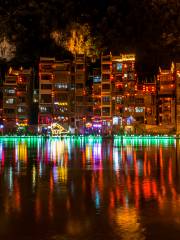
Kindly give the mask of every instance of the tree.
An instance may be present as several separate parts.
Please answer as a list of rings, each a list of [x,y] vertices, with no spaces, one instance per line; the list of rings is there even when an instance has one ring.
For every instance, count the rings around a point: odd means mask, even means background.
[[[66,49],[73,54],[85,54],[88,56],[96,55],[98,51],[97,50],[95,46],[95,39],[92,38],[89,25],[87,24],[71,23],[65,30],[64,32],[57,31],[53,31],[51,34],[52,39],[53,38],[57,45],[64,47]]]

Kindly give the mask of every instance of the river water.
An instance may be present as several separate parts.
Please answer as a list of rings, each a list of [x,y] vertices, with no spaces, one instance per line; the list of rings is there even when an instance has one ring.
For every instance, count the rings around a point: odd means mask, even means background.
[[[0,139],[0,239],[37,240],[115,240],[162,240],[180,240],[180,140],[132,140],[104,140],[92,138],[58,139],[35,139]]]

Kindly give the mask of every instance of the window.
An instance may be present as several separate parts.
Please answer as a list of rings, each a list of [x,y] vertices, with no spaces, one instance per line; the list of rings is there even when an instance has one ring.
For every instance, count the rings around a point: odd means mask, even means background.
[[[110,68],[110,64],[103,64],[102,66],[102,70],[108,70],[109,72]]]
[[[15,109],[6,109],[5,107],[4,112],[6,114],[15,114]]]
[[[102,115],[105,116],[109,116],[110,114],[110,108],[108,107],[103,107],[102,110]]]
[[[42,94],[41,97],[41,102],[44,103],[51,103],[52,101],[52,99],[51,94]]]
[[[113,63],[113,72],[122,72],[122,63]]]
[[[4,89],[5,93],[11,94],[15,94],[15,89],[5,89],[5,91]]]
[[[76,89],[83,89],[83,84],[81,83],[77,83],[76,85]]]
[[[19,112],[17,113],[21,113],[25,112],[25,109],[22,107],[18,107],[17,111]]]
[[[122,104],[123,100],[122,97],[118,97],[120,96],[116,97],[116,103],[121,104]]]
[[[51,90],[52,89],[52,85],[50,84],[41,84],[41,89],[47,89]]]
[[[25,91],[23,92],[27,91],[27,89],[26,85],[19,85],[18,87],[18,91],[23,91],[21,92]]]
[[[144,104],[144,98],[136,98],[135,100],[136,104]]]
[[[111,59],[110,55],[106,56],[103,56],[102,59],[104,61],[111,61]]]
[[[110,102],[110,96],[103,96],[102,99],[103,104],[109,104]]]
[[[51,118],[49,117],[45,117],[41,116],[40,118],[39,116],[39,123],[42,124],[47,124],[51,123]]]
[[[57,89],[67,89],[68,88],[68,84],[66,83],[57,83],[53,86]]]
[[[55,105],[54,109],[56,113],[58,112],[65,113],[69,110],[67,109],[69,108],[61,106],[57,106]]]
[[[83,96],[76,96],[76,101],[79,102],[83,102]]]
[[[52,111],[51,107],[41,106],[40,107],[40,112],[43,113],[51,113]]]
[[[94,115],[99,116],[101,115],[101,109],[95,109],[94,111]]]
[[[100,83],[101,81],[101,77],[99,76],[94,76],[93,79],[93,83]]]
[[[110,90],[110,84],[102,84],[102,90]]]
[[[68,95],[66,94],[56,94],[54,98],[54,102],[67,102],[68,100]]]
[[[144,108],[142,107],[135,107],[135,112],[138,113],[143,113],[144,112]]]
[[[144,117],[142,116],[138,116],[137,118],[136,116],[136,121],[140,123],[144,123]]]
[[[76,67],[77,70],[83,70],[84,68],[84,64],[77,64]]]
[[[43,80],[46,81],[44,80],[50,81],[52,78],[52,74],[41,74],[41,80]]]
[[[25,103],[26,102],[26,98],[22,96],[19,96],[18,99],[18,103]]]
[[[122,82],[122,76],[120,75],[116,75],[116,81]]]
[[[6,99],[5,103],[8,104],[14,104],[15,103],[15,99],[13,98],[8,98],[10,99]]]
[[[110,79],[110,74],[102,74],[102,81],[109,81]]]
[[[83,74],[76,74],[76,81],[81,80],[79,81],[83,81],[85,79],[85,75]]]
[[[129,81],[130,80],[134,80],[134,74],[133,73],[129,73],[128,76]]]

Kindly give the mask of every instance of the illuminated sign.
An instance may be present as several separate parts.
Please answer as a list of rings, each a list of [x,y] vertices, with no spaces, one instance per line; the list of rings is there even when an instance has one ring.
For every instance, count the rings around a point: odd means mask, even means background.
[[[64,134],[69,132],[63,127],[59,124],[57,123],[53,123],[51,126],[51,131],[53,136]]]

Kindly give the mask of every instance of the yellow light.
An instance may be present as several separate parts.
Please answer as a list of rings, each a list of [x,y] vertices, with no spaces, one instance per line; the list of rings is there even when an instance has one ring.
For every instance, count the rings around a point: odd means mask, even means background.
[[[67,106],[69,104],[66,102],[56,102],[55,104],[59,105],[60,106]]]

